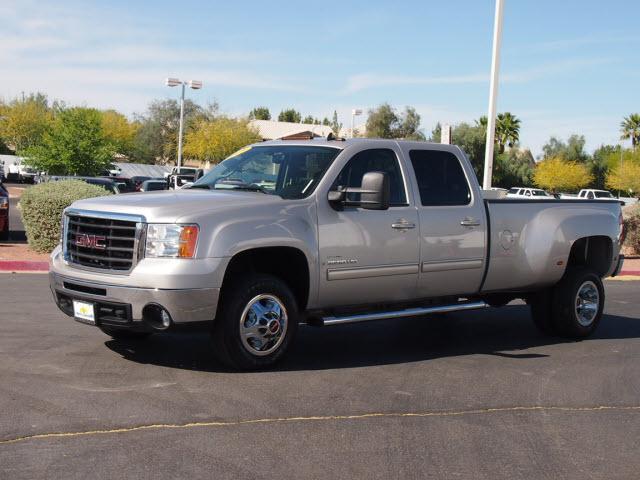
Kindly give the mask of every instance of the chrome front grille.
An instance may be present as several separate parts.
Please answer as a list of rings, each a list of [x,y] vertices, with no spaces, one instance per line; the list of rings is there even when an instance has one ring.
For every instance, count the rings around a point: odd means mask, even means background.
[[[84,212],[71,210],[66,212],[64,226],[65,231],[64,240],[64,257],[66,261],[77,266],[92,269],[107,270],[117,273],[127,273],[137,264],[139,246],[143,223],[141,218],[135,216],[114,214],[98,212]]]

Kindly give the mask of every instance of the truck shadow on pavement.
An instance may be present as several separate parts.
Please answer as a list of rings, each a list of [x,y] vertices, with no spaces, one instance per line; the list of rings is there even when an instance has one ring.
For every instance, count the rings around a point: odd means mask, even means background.
[[[476,312],[373,322],[320,328],[301,326],[296,341],[285,359],[271,371],[321,370],[408,363],[440,358],[480,354],[516,359],[533,359],[550,357],[549,349],[531,350],[574,341],[553,337],[544,337],[532,324],[528,307],[520,304],[496,309],[488,309]],[[230,372],[214,358],[207,333],[194,334],[159,334],[140,342],[108,340],[107,347],[127,359],[138,363],[205,372]],[[584,341],[609,339],[640,338],[640,319],[606,314],[595,334]]]

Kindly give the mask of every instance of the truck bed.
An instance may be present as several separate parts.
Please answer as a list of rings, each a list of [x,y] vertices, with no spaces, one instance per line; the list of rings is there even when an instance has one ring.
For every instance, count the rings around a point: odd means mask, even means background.
[[[485,199],[488,229],[487,236],[488,263],[484,281],[481,288],[483,292],[503,290],[526,290],[556,283],[564,273],[572,246],[576,240],[587,237],[600,236],[611,239],[614,245],[619,241],[620,203],[616,200],[607,201],[571,200]],[[611,268],[608,274],[613,270],[617,258],[610,258]]]

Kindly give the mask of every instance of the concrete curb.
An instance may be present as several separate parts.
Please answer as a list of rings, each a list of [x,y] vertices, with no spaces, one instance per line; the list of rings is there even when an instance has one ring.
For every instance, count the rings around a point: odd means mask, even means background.
[[[48,262],[44,261],[22,261],[4,260],[0,260],[0,272],[34,272],[43,273],[49,271],[49,266]]]

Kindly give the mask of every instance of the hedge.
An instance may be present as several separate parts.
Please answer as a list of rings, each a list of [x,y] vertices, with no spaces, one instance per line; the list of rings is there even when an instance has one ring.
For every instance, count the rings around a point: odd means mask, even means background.
[[[21,197],[19,207],[21,211],[29,247],[38,252],[51,252],[58,244],[60,240],[60,223],[63,210],[77,200],[108,195],[112,194],[100,186],[93,185],[77,180],[66,180],[39,184],[25,190]]]
[[[628,248],[631,254],[640,255],[640,205],[635,205],[635,206],[625,209],[624,220],[626,232],[626,238],[624,246]]]

